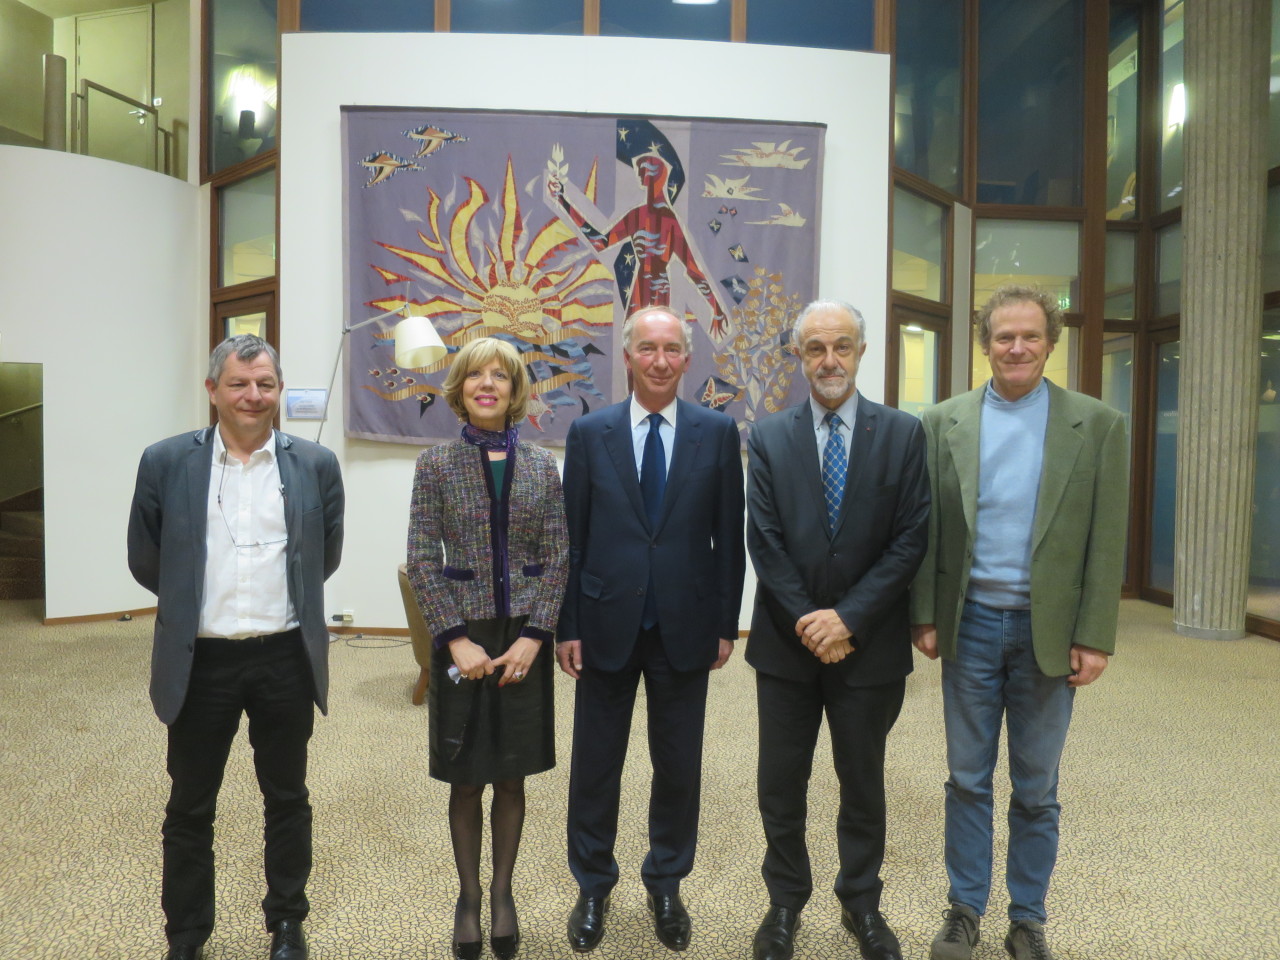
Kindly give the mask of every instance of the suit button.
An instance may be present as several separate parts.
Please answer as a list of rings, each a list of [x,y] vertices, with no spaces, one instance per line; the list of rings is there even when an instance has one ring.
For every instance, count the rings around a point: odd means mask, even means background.
[[[643,596],[644,592],[644,588],[637,588],[636,593],[637,596]]]

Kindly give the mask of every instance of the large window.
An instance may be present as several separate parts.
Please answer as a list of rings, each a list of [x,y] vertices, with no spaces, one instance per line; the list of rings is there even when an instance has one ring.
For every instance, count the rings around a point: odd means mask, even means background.
[[[218,252],[219,274],[215,279],[216,286],[225,287],[274,276],[276,272],[276,173],[273,168],[218,189]]]
[[[894,290],[936,302],[944,301],[947,212],[947,207],[897,187],[894,192],[892,285]]]
[[[746,41],[754,42],[868,51],[874,47],[875,0],[748,0]]]
[[[1183,175],[1183,132],[1187,111],[1187,99],[1184,81],[1183,0],[1165,0],[1165,10],[1163,15],[1160,70],[1162,91],[1159,211],[1169,210],[1182,205]]]
[[[963,190],[963,98],[964,4],[949,0],[898,0],[896,6],[896,55],[894,136],[896,165],[958,196]]]
[[[1114,220],[1129,220],[1135,216],[1138,178],[1139,104],[1139,28],[1141,9],[1138,4],[1112,3],[1107,81],[1107,218]]]
[[[274,4],[263,4],[253,0],[207,0],[206,9],[209,23],[207,36],[210,75],[206,80],[207,151],[205,169],[212,174],[273,149],[276,145],[277,95],[277,25]]]
[[[1069,312],[1078,309],[1079,293],[1079,225],[1074,222],[1053,222],[997,219],[981,219],[977,224],[974,258],[974,305],[983,304],[999,285],[1008,282],[1033,284],[1055,295],[1062,309]]]
[[[1083,127],[1084,0],[981,0],[979,20],[978,136],[978,203],[1078,206],[1082,205]]]

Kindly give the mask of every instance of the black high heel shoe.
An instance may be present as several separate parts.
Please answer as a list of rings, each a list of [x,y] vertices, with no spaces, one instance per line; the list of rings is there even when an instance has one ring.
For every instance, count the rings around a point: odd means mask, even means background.
[[[460,927],[465,930],[468,925],[465,921],[468,912],[461,894],[455,905],[454,928],[454,938],[452,942],[452,954],[455,960],[478,960],[482,949],[483,941],[479,926],[479,915],[480,904],[478,899],[474,908],[476,915],[474,928],[479,936],[476,940],[460,941],[456,938]]]
[[[507,936],[491,936],[489,942],[494,955],[500,960],[512,960],[518,952],[521,939],[520,932],[518,928],[515,933]]]
[[[500,960],[513,960],[519,949],[521,937],[518,921],[516,917],[514,899],[508,894],[504,896],[496,896],[491,894],[491,933],[489,942],[494,955]],[[492,930],[499,926],[497,916],[500,900],[504,908],[508,903],[511,914],[511,921],[514,928],[513,933],[506,935],[493,935]]]

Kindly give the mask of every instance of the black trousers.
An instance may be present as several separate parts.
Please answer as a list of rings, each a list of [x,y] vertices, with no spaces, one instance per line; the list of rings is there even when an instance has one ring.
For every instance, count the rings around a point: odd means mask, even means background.
[[[767,845],[762,872],[771,902],[798,911],[804,907],[812,893],[813,881],[806,841],[807,795],[817,737],[825,710],[832,742],[833,763],[840,786],[840,802],[836,820],[839,867],[834,890],[843,906],[855,912],[878,909],[883,884],[879,876],[885,849],[884,759],[886,738],[898,716],[905,692],[905,680],[871,687],[849,687],[835,670],[821,669],[812,681],[797,682],[757,672],[757,695],[759,724],[758,799]]]
[[[568,853],[570,869],[584,895],[603,898],[617,882],[619,870],[614,856],[621,786],[636,693],[641,675],[645,683],[649,753],[653,771],[649,808],[649,851],[641,867],[643,885],[654,894],[674,894],[692,869],[697,840],[704,722],[709,669],[674,671],[663,652],[660,627],[640,632],[631,659],[622,671],[608,672],[584,668],[576,686],[574,731],[568,806]]]
[[[267,892],[262,904],[268,929],[283,919],[305,919],[309,906],[304,889],[312,866],[312,814],[306,782],[307,750],[314,719],[311,675],[298,630],[261,640],[197,640],[188,693],[181,713],[169,728],[167,769],[173,783],[162,830],[163,852],[162,904],[166,917],[165,935],[172,944],[202,944],[208,939],[214,924],[214,874],[213,841],[217,799],[229,751],[244,712],[248,717],[248,731],[258,781],[264,800],[264,861]]]

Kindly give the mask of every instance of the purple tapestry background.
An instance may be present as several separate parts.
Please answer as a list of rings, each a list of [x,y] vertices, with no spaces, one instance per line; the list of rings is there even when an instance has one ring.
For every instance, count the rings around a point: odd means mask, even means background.
[[[398,313],[351,332],[346,347],[346,434],[361,438],[423,445],[457,437],[457,424],[440,391],[452,357],[424,370],[397,369],[391,332],[403,315],[428,315],[452,352],[473,337],[499,335],[520,349],[533,379],[535,397],[521,435],[532,442],[562,446],[571,418],[627,396],[625,373],[614,333],[630,308],[663,302],[694,326],[694,354],[680,395],[727,412],[743,425],[804,398],[807,391],[789,342],[790,324],[799,308],[816,295],[823,125],[478,111],[350,107],[343,110],[347,325],[392,309]]]

